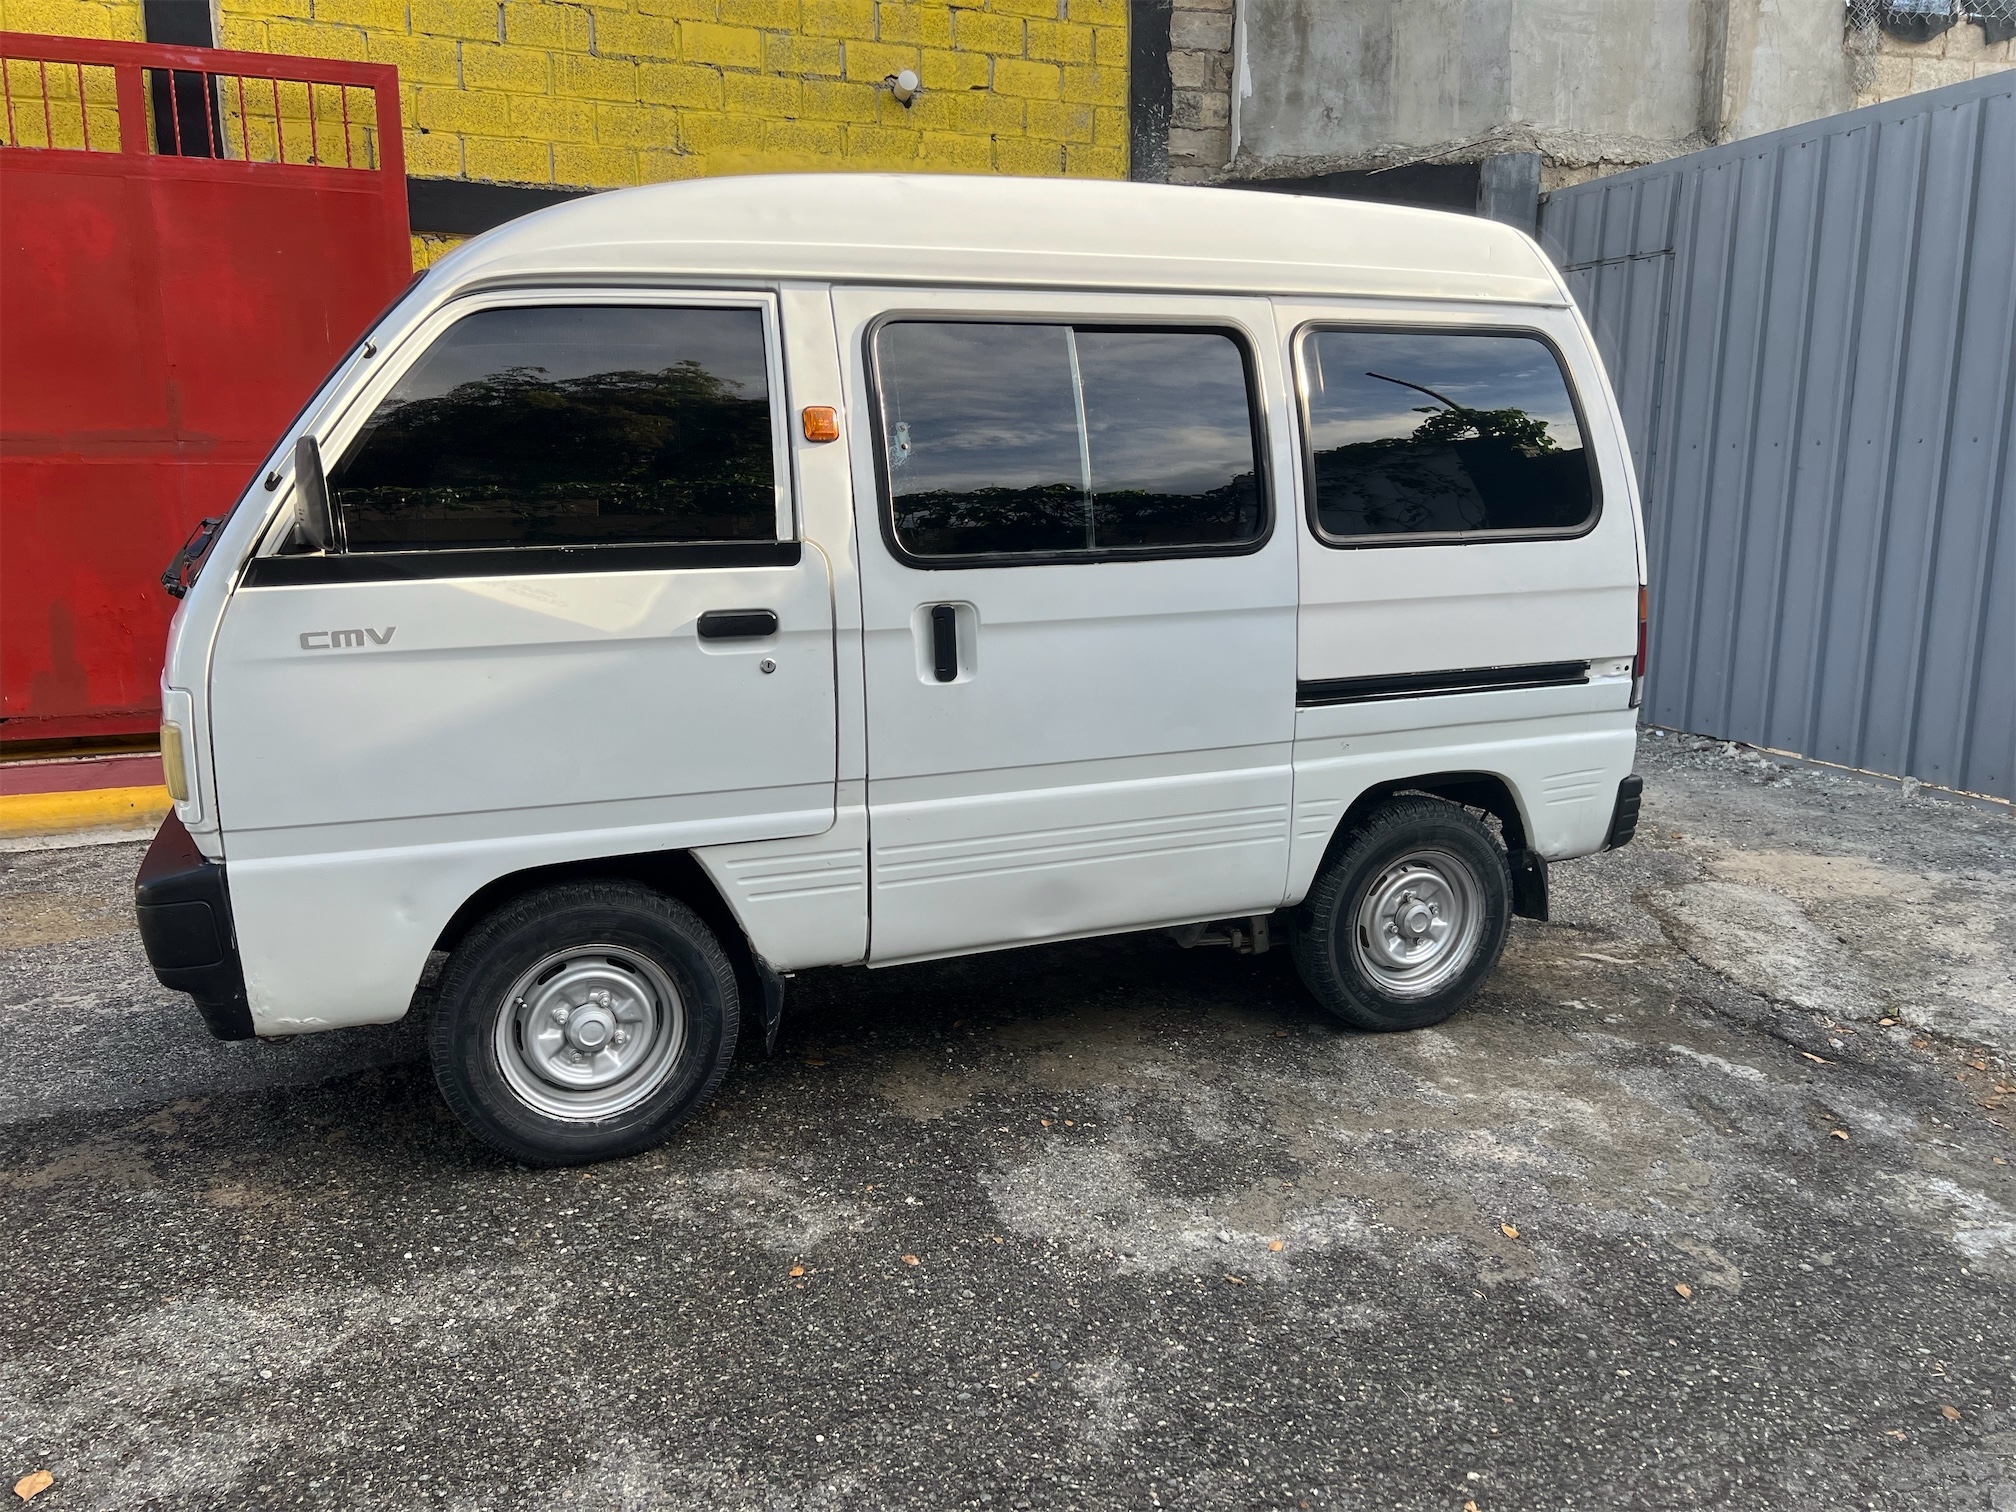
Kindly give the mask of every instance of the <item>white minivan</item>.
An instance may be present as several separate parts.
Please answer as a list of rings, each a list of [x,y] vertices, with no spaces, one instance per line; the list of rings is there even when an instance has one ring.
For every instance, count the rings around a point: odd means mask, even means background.
[[[1364,203],[1123,183],[841,175],[703,180],[600,195],[538,213],[468,243],[421,277],[331,375],[229,516],[192,540],[165,580],[182,597],[164,667],[164,759],[175,804],[137,878],[139,924],[156,972],[228,1039],[388,1022],[429,1001],[433,1065],[446,1100],[477,1135],[524,1162],[571,1163],[644,1150],[694,1114],[724,1076],[746,1016],[774,1041],[785,976],[821,965],[887,965],[1139,929],[1258,951],[1283,934],[1313,995],[1346,1023],[1375,1031],[1430,1025],[1455,1012],[1497,962],[1512,914],[1546,917],[1547,866],[1630,838],[1646,577],[1635,487],[1613,393],[1567,288],[1532,239],[1492,221]]]

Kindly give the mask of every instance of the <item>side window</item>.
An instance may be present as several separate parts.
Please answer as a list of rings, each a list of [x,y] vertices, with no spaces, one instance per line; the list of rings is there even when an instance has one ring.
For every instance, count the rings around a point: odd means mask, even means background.
[[[1055,324],[893,321],[876,333],[875,352],[892,535],[903,554],[924,559],[1059,557],[1234,549],[1259,541],[1266,528],[1244,350],[1234,337],[1219,331],[1082,327]]]
[[[1301,342],[1310,472],[1318,533],[1331,541],[1370,544],[1401,537],[1448,539],[1491,535],[1574,534],[1594,523],[1597,501],[1591,465],[1566,377],[1552,348],[1535,337],[1512,334],[1313,330]]]
[[[401,378],[330,475],[330,493],[347,549],[360,552],[546,545],[772,540],[776,534],[776,479],[762,312],[756,309],[588,305],[486,309],[455,322]]]

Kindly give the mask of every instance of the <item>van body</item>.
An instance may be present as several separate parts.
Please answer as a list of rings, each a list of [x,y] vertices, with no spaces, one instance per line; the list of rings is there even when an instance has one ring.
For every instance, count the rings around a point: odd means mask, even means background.
[[[165,753],[176,803],[139,879],[141,928],[162,981],[191,993],[219,1036],[278,1036],[399,1019],[445,952],[433,1042],[444,1092],[478,1132],[525,1160],[593,1159],[658,1140],[712,1091],[744,1022],[774,1034],[784,977],[809,967],[897,963],[1152,927],[1262,949],[1286,931],[1316,995],[1354,1024],[1395,1029],[1447,1016],[1495,961],[1509,911],[1545,917],[1546,866],[1628,840],[1645,577],[1637,495],[1613,393],[1569,291],[1532,240],[1492,221],[1369,204],[1135,184],[835,174],[698,181],[600,195],[538,213],[469,242],[421,276],[329,378],[185,576],[163,675]]]

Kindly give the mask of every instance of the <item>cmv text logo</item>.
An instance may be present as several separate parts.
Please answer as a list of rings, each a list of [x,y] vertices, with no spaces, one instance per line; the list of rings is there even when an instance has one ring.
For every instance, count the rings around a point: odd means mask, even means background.
[[[302,633],[299,637],[299,645],[304,650],[360,648],[368,643],[380,646],[390,644],[397,626],[388,626],[381,631],[368,627],[357,629],[343,629]]]

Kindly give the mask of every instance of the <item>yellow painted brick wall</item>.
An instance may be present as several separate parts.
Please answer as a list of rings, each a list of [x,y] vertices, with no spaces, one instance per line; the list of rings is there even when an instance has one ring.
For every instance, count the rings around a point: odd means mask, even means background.
[[[512,183],[607,187],[719,173],[803,169],[883,169],[1123,177],[1126,171],[1127,0],[973,0],[959,5],[906,0],[621,0],[584,4],[522,0],[222,0],[221,46],[258,51],[391,62],[400,68],[408,173]],[[884,79],[906,68],[917,70],[924,84],[910,109],[896,103]],[[85,4],[85,0],[0,0],[7,5]]]
[[[0,141],[19,146],[77,148],[88,144],[100,150],[117,150],[122,146],[113,71],[101,66],[43,68],[29,60],[9,59],[4,64],[10,112],[0,127]],[[0,31],[124,41],[140,40],[141,8],[138,0],[0,0]]]
[[[0,0],[0,31],[124,41],[142,41],[142,0]]]
[[[411,235],[413,268],[417,271],[426,269],[466,240],[466,236],[434,233],[415,233]]]

